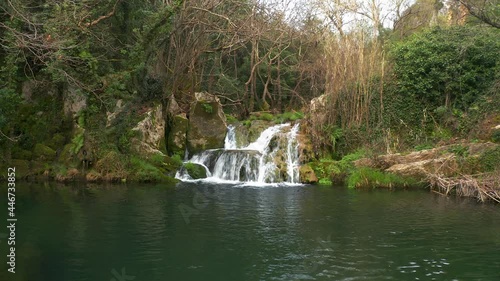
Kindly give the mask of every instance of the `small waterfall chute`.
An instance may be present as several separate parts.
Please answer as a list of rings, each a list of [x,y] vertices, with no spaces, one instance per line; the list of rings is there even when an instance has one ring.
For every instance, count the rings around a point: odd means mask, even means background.
[[[265,129],[255,141],[244,147],[238,147],[236,139],[236,128],[230,125],[226,135],[224,148],[207,150],[194,155],[186,163],[195,163],[206,167],[208,177],[203,180],[217,182],[241,182],[258,185],[263,184],[272,184],[276,183],[297,184],[299,181],[299,159],[297,135],[299,128],[298,122],[292,128],[290,124],[279,124]],[[180,168],[175,177],[181,180],[191,180],[190,175],[185,175],[186,171]]]

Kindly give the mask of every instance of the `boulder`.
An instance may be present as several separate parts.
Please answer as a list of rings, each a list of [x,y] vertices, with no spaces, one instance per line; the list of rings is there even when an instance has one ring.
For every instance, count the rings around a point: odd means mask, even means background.
[[[56,156],[56,151],[55,151],[51,148],[43,144],[36,144],[34,148],[33,154],[37,159],[49,161],[54,160]]]
[[[270,127],[275,125],[274,122],[270,121],[262,120],[252,120],[248,128],[248,143],[251,143],[256,141],[262,133],[262,132]]]
[[[328,98],[327,94],[324,94],[320,96],[312,99],[310,103],[310,107],[311,117],[313,124],[324,124],[326,120],[326,114],[328,111],[326,110]]]
[[[183,167],[187,173],[193,179],[199,179],[206,178],[207,176],[207,172],[204,166],[194,163],[185,163]]]
[[[30,166],[30,165],[29,161],[25,160],[17,159],[12,159],[9,164],[9,167],[15,167],[16,177],[16,178],[21,179],[23,179],[31,175]],[[7,171],[6,168],[5,171]]]
[[[313,184],[318,182],[318,179],[314,171],[309,165],[305,164],[300,167],[299,172],[300,182],[306,184]]]
[[[243,124],[242,123],[239,123],[232,125],[235,126],[235,132],[236,144],[239,148],[248,146],[250,144],[249,139],[249,128]]]
[[[315,158],[315,154],[311,140],[307,134],[302,130],[301,130],[297,136],[297,139],[299,143],[299,162],[302,163],[307,163],[313,161]]]
[[[157,105],[151,109],[146,112],[144,119],[137,124],[132,130],[137,132],[138,137],[131,139],[132,146],[136,151],[139,155],[150,154],[162,153],[163,148],[161,144],[164,143],[165,133],[165,120],[163,116],[162,109],[162,105]]]
[[[169,120],[168,132],[167,141],[167,150],[170,155],[178,154],[183,158],[185,153],[186,145],[187,133],[189,126],[189,121],[185,114],[180,114],[175,116]]]
[[[224,142],[227,129],[225,116],[218,98],[207,93],[196,93],[195,95],[197,99],[192,103],[189,118],[189,128],[187,136],[189,153],[194,154],[204,150],[224,147]]]
[[[84,93],[78,89],[72,86],[68,86],[68,88],[64,90],[63,99],[64,105],[63,107],[65,115],[69,115],[76,119],[78,113],[87,107],[87,98]]]
[[[167,111],[171,116],[178,115],[182,113],[182,110],[175,99],[175,98],[172,94],[168,99]]]
[[[106,127],[110,127],[112,124],[112,123],[120,113],[124,110],[125,107],[122,99],[117,100],[114,110],[112,111],[114,112],[106,112],[107,118],[107,122]]]
[[[453,176],[458,169],[458,165],[456,159],[454,155],[449,154],[444,157],[437,158],[424,160],[408,163],[395,164],[384,171],[402,176],[406,176],[418,179],[424,179],[430,174],[439,174],[447,176]]]
[[[368,167],[383,170],[395,174],[403,176],[409,176],[418,179],[424,179],[430,174],[438,174],[446,176],[455,176],[460,170],[469,160],[480,156],[497,147],[498,145],[488,142],[484,143],[466,143],[443,146],[431,149],[414,152],[407,154],[393,154],[381,155],[374,158],[365,158],[354,161],[354,165],[359,168],[362,167]]]

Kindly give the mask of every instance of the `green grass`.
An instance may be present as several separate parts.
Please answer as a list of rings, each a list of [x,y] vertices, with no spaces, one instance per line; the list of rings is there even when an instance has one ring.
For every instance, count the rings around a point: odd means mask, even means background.
[[[319,184],[328,184],[330,185],[334,182],[339,184],[345,182],[346,177],[349,175],[354,168],[353,162],[366,156],[367,152],[364,150],[359,150],[355,152],[347,155],[346,155],[340,160],[336,161],[329,158],[323,158],[316,162],[310,163],[310,165],[313,169],[316,175],[320,179]]]
[[[227,122],[230,124],[237,123],[238,121],[238,119],[232,115],[230,114],[225,114]]]
[[[498,130],[493,131],[491,138],[493,142],[498,143],[500,143],[500,130],[496,129]]]
[[[263,112],[265,113],[260,114],[259,119],[260,120],[268,121],[272,121],[274,120],[274,116],[270,113],[269,113]]]
[[[479,159],[480,164],[481,162],[481,167],[483,172],[489,172],[494,171],[500,169],[500,146],[497,146],[497,147],[487,151],[480,156]]]
[[[416,186],[419,184],[416,180],[409,178],[403,177],[393,174],[384,172],[370,168],[362,168],[356,169],[351,172],[347,179],[347,184],[348,188],[352,189],[357,188],[388,188],[390,189],[398,187],[407,187]]]
[[[78,153],[83,146],[84,142],[84,134],[83,130],[76,134],[75,136],[72,140],[73,148],[71,152],[75,155]]]
[[[211,104],[207,103],[202,103],[203,109],[206,113],[212,114],[214,110]]]
[[[304,118],[304,114],[301,112],[297,111],[294,111],[290,112],[285,112],[276,116],[275,118],[275,122],[277,123],[281,123],[292,122]]]
[[[319,180],[319,184],[322,185],[332,185],[332,181],[330,179],[326,178],[322,178]]]
[[[416,145],[414,148],[415,151],[419,151],[426,150],[434,148],[431,144],[418,144],[420,145]]]
[[[448,151],[455,154],[456,156],[461,157],[467,157],[469,153],[468,152],[468,146],[458,145],[454,145],[448,149]]]
[[[132,181],[147,182],[159,182],[169,180],[169,178],[165,175],[163,170],[157,167],[151,163],[147,161],[136,156],[132,156],[130,159],[130,163],[132,172]]]

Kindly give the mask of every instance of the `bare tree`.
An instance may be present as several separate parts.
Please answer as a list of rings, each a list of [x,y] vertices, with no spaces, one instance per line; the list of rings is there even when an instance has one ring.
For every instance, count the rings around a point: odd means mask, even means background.
[[[467,10],[470,14],[485,23],[496,28],[500,28],[500,10],[499,6],[498,1],[492,0],[458,0]]]

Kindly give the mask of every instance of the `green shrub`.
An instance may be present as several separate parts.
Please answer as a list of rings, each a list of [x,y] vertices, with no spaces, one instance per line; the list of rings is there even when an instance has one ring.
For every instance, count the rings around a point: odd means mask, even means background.
[[[481,168],[482,172],[489,172],[494,171],[500,169],[500,146],[497,146],[496,148],[486,151],[482,154],[481,154],[479,158],[479,162],[481,163]]]
[[[467,157],[469,153],[468,150],[468,146],[458,145],[454,145],[447,150],[452,153],[453,153],[459,157]]]
[[[494,131],[493,132],[491,138],[493,142],[498,143],[500,143],[500,130],[496,130]]]
[[[346,155],[339,161],[339,167],[344,170],[349,168],[352,167],[353,167],[353,162],[362,158],[366,157],[367,151],[363,149],[359,149],[353,153]]]
[[[238,119],[232,115],[230,114],[226,114],[226,119],[229,124],[237,123],[238,121]]]
[[[177,154],[174,154],[171,158],[171,159],[173,163],[178,165],[181,166],[183,162],[181,155]]]
[[[438,126],[433,130],[431,135],[434,140],[437,141],[446,141],[451,139],[453,135],[452,136],[452,132],[449,129],[440,127]]]
[[[211,104],[207,103],[202,103],[203,110],[207,113],[212,114],[213,112],[213,108]]]
[[[499,60],[500,42],[497,30],[466,26],[456,26],[448,28],[435,28],[431,30],[417,33],[405,40],[397,43],[390,52],[394,65],[394,71],[398,85],[400,94],[419,98],[432,112],[443,113],[447,110],[441,107],[445,104],[445,100],[455,108],[454,116],[460,116],[459,110],[464,111],[481,95],[485,93],[494,80]]]
[[[322,178],[319,180],[319,184],[322,185],[331,185],[333,184],[331,180],[328,178]]]
[[[301,112],[297,111],[293,111],[291,112],[285,112],[276,116],[275,121],[277,123],[284,123],[298,120],[304,118],[304,114]]]
[[[265,113],[260,114],[259,119],[261,120],[268,121],[272,121],[274,120],[274,116],[272,114],[264,112]]]
[[[74,138],[72,140],[72,145],[73,145],[71,153],[76,155],[80,150],[83,146],[84,142],[84,133],[82,130],[80,133],[76,134]]]
[[[47,160],[53,160],[55,157],[56,156],[56,152],[54,150],[47,146],[42,144],[36,144],[33,152],[36,157],[41,158]]]
[[[144,159],[134,156],[132,156],[130,160],[131,169],[133,174],[131,179],[132,181],[147,182],[155,182],[168,181],[170,178],[165,175],[163,170],[150,163]]]

